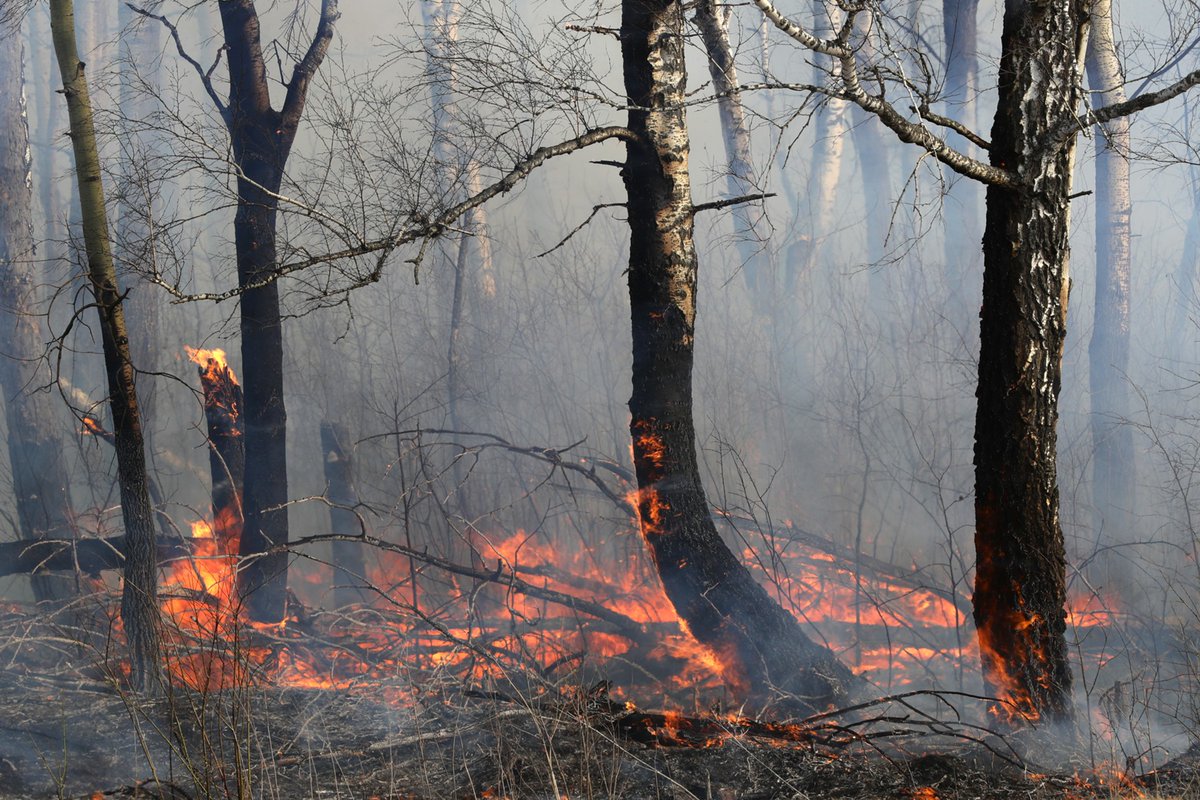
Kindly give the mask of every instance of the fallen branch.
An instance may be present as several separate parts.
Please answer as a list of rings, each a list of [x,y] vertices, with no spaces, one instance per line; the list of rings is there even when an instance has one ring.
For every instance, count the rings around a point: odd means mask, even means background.
[[[21,540],[0,543],[0,576],[19,574],[35,574],[52,571],[78,571],[95,577],[104,570],[121,569],[124,565],[124,535],[106,538]],[[192,554],[192,548],[186,539],[172,537],[158,541],[158,563],[185,558]]]

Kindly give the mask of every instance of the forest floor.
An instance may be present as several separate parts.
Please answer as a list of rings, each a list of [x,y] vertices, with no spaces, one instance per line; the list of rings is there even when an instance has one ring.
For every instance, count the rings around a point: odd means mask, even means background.
[[[8,668],[0,674],[0,797],[9,798],[331,798],[653,798],[719,800],[759,798],[896,798],[928,800],[1156,797],[1200,797],[1200,752],[1195,751],[1146,777],[1108,776],[1063,763],[1050,767],[1018,762],[1008,744],[997,739],[955,743],[911,733],[832,748],[812,741],[787,741],[748,731],[715,738],[656,729],[663,717],[630,712],[623,718],[581,696],[516,700],[497,695],[447,690],[402,704],[380,702],[360,692],[271,688],[204,693],[175,691],[169,700],[135,703],[108,681],[84,674],[50,676]]]

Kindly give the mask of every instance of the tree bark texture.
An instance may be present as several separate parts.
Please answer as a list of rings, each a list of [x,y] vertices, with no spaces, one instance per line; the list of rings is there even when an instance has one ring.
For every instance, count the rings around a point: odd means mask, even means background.
[[[354,486],[351,441],[346,427],[338,422],[322,421],[320,431],[326,483],[326,497],[332,504],[329,509],[332,534],[351,537],[358,536],[363,532],[353,508],[358,505],[358,496]],[[332,559],[335,569],[334,582],[335,586],[334,599],[338,607],[368,601],[368,596],[361,587],[365,573],[362,544],[348,540],[337,540],[332,543]]]
[[[1040,718],[1068,717],[1071,676],[1065,642],[1065,559],[1056,470],[1056,430],[1067,307],[1069,248],[1069,199],[1075,142],[1048,147],[1045,140],[1052,126],[1078,112],[1087,11],[1084,0],[1053,0],[1041,4],[1008,0],[1004,20],[997,110],[992,131],[991,164],[1014,171],[1021,179],[1016,189],[989,185],[984,243],[984,285],[975,444],[977,568],[973,603],[986,685],[1002,700],[992,711],[1014,724]]]
[[[0,206],[5,210],[0,216],[0,314],[0,386],[3,392],[8,435],[7,441],[20,535],[24,540],[70,536],[71,524],[68,477],[49,391],[40,391],[53,381],[46,359],[46,346],[37,308],[33,267],[36,257],[33,230],[31,155],[24,89],[23,49],[13,34],[0,51]],[[34,576],[31,583],[36,601],[63,600],[69,595],[67,583],[45,576]]]
[[[252,620],[275,623],[285,617],[288,553],[277,549],[289,541],[282,322],[277,281],[276,233],[279,191],[287,161],[301,118],[309,84],[327,52],[338,13],[336,0],[323,0],[321,17],[309,49],[293,70],[282,111],[272,108],[267,68],[260,39],[260,21],[253,0],[224,0],[219,4],[230,77],[229,99],[224,111],[238,173],[237,182],[238,203],[234,222],[235,244],[240,294],[246,461],[243,501],[244,526],[239,549],[245,559],[238,572],[239,593]]]
[[[773,601],[722,541],[712,522],[699,475],[692,410],[692,376],[696,303],[697,258],[693,240],[693,215],[688,168],[689,143],[684,108],[686,83],[682,3],[670,0],[624,0],[622,10],[621,38],[630,127],[637,139],[628,142],[624,171],[631,235],[628,277],[633,341],[633,390],[629,405],[641,529],[670,601],[694,637],[715,653],[735,694],[763,706],[782,696],[792,710],[820,709],[845,696],[853,677],[831,652],[807,639],[794,617]]]
[[[121,297],[116,278],[92,110],[84,68],[77,51],[73,0],[50,0],[52,36],[68,108],[89,276],[99,318],[111,409],[125,537],[125,562],[121,614],[131,655],[132,682],[137,689],[153,694],[161,690],[160,621],[157,597],[157,560],[153,512],[149,498],[141,416]]]
[[[1127,422],[1130,411],[1130,390],[1127,380],[1130,350],[1130,273],[1131,267],[1130,120],[1125,116],[1098,126],[1096,140],[1096,279],[1093,334],[1089,346],[1089,372],[1091,395],[1091,428],[1093,440],[1093,520],[1098,544],[1126,544],[1134,540],[1135,456],[1132,427]],[[1091,13],[1091,40],[1086,62],[1090,90],[1098,95],[1095,105],[1105,106],[1125,101],[1124,80],[1113,33],[1112,0],[1095,0]],[[1126,571],[1109,559],[1099,559],[1109,574],[1096,576],[1107,584]]]

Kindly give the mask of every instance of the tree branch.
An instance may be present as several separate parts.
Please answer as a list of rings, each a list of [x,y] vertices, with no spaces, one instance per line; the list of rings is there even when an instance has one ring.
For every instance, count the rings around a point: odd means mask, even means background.
[[[431,240],[443,234],[451,224],[467,212],[500,195],[505,194],[550,159],[576,152],[589,146],[613,139],[628,141],[637,138],[631,130],[622,126],[610,126],[591,130],[569,140],[538,148],[526,158],[513,165],[505,175],[474,195],[430,218],[419,217],[396,221],[394,227],[398,232],[380,238],[362,241],[350,247],[280,265],[266,277],[223,292],[185,293],[160,278],[152,277],[147,280],[161,287],[174,297],[173,303],[191,302],[202,300],[219,302],[240,295],[248,290],[263,287],[287,275],[320,265],[371,254],[378,254],[376,266],[369,274],[353,282],[347,290],[375,283],[380,279],[387,257],[399,247],[421,240]]]
[[[1141,111],[1167,102],[1197,86],[1200,85],[1200,69],[1186,75],[1178,81],[1158,91],[1141,94],[1123,102],[1114,103],[1091,111],[1083,116],[1067,118],[1052,130],[1048,137],[1048,143],[1052,148],[1061,146],[1080,130],[1084,130],[1091,124],[1103,124],[1118,118],[1129,116]]]
[[[854,103],[864,110],[874,115],[902,141],[922,147],[939,161],[960,174],[984,183],[1013,188],[1020,182],[1015,174],[970,157],[956,150],[923,125],[912,122],[882,97],[869,94],[862,86],[858,77],[855,51],[849,46],[848,37],[853,28],[854,18],[863,9],[851,7],[837,38],[832,40],[819,39],[778,11],[770,0],[752,0],[755,4],[778,29],[808,49],[838,58],[841,68],[841,90],[828,90],[817,87],[808,87]]]
[[[213,66],[207,71],[188,53],[183,44],[177,28],[165,15],[158,15],[130,3],[126,3],[127,7],[136,14],[159,22],[167,28],[174,42],[179,56],[187,62],[196,72],[206,92],[214,104],[221,117],[228,125],[229,119],[229,110],[216,91],[211,80],[211,75],[219,62],[221,50],[219,49]]]
[[[312,79],[319,68],[328,50],[332,39],[334,26],[340,16],[338,0],[323,0],[320,19],[311,43],[303,58],[295,65],[281,113],[282,117],[281,128],[285,136],[294,137],[305,104],[307,92]]]
[[[715,210],[744,203],[758,201],[777,196],[775,193],[755,193],[693,205],[692,209],[693,215],[702,211]]]

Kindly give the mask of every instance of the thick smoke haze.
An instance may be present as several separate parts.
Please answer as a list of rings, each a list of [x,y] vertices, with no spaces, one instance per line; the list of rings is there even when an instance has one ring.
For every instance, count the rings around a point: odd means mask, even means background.
[[[790,524],[919,574],[969,600],[973,565],[973,434],[982,268],[983,187],[958,176],[851,108],[788,88],[756,88],[743,94],[751,130],[755,193],[753,241],[744,241],[729,209],[702,210],[695,221],[700,265],[694,382],[699,455],[710,501],[741,521],[724,529],[736,554],[770,564],[770,529]],[[329,261],[282,278],[292,537],[329,532],[321,421],[343,422],[353,441],[363,522],[374,534],[459,556],[474,536],[505,538],[516,530],[605,562],[646,564],[637,528],[591,486],[502,448],[465,453],[454,442],[550,448],[629,471],[630,342],[622,145],[611,142],[550,162],[485,206],[491,265],[462,272],[453,334],[459,231],[394,251]],[[435,143],[428,46],[419,3],[345,2],[330,53],[315,82],[285,179],[279,231],[281,261],[291,264],[387,235],[468,195],[462,162],[475,161],[487,186],[536,149],[625,119],[616,6],[491,0],[464,4],[449,62],[458,86],[448,151]],[[1071,290],[1059,422],[1059,476],[1070,595],[1128,615],[1195,625],[1197,616],[1200,437],[1200,164],[1192,147],[1196,100],[1185,97],[1137,117],[1132,126],[1132,226],[1130,408],[1118,422],[1134,432],[1134,505],[1117,529],[1096,525],[1088,352],[1095,306],[1095,128],[1081,131],[1071,212]],[[237,298],[205,299],[236,288],[232,225],[236,198],[227,137],[197,75],[159,21],[139,18],[130,24],[154,28],[155,55],[122,61],[115,7],[97,3],[79,16],[111,183],[133,208],[153,208],[154,259],[126,257],[130,293],[158,309],[157,362],[138,382],[154,395],[150,460],[171,519],[182,531],[209,512],[208,454],[196,373],[183,347],[224,348],[240,375]],[[53,350],[64,432],[80,428],[65,406],[88,412],[105,397],[98,332],[72,318],[85,302],[67,144],[44,8],[37,7],[23,24],[39,265],[46,273],[42,310],[62,348]],[[1195,67],[1196,10],[1142,0],[1120,7],[1116,27],[1129,96],[1167,84]],[[702,43],[688,40],[692,187],[696,205],[728,197],[727,157]],[[886,8],[878,23],[891,50],[876,54],[879,64],[939,88],[944,70],[940,5],[918,0]],[[743,85],[813,83],[814,58],[763,25],[753,4],[733,6],[730,29]],[[119,533],[111,449],[94,437],[67,436],[81,535]],[[935,108],[988,137],[995,104],[1001,8],[985,1],[978,15],[978,90],[969,105]],[[316,19],[316,3],[277,3],[262,11],[275,98]],[[219,19],[211,7],[166,1],[157,5],[202,73],[220,57]],[[326,545],[302,550],[291,590],[315,607],[332,602]],[[1116,660],[1076,682],[1098,695],[1117,682],[1142,679],[1138,665]],[[130,120],[122,112],[121,75],[136,75],[148,114]],[[1187,724],[1196,720],[1174,695],[1153,704]],[[26,598],[27,578],[0,582],[5,597]],[[1172,651],[1173,670],[1186,671],[1196,653]],[[10,492],[0,492],[5,518],[17,519]],[[977,689],[977,677],[937,675]],[[223,95],[224,62],[210,74]]]

